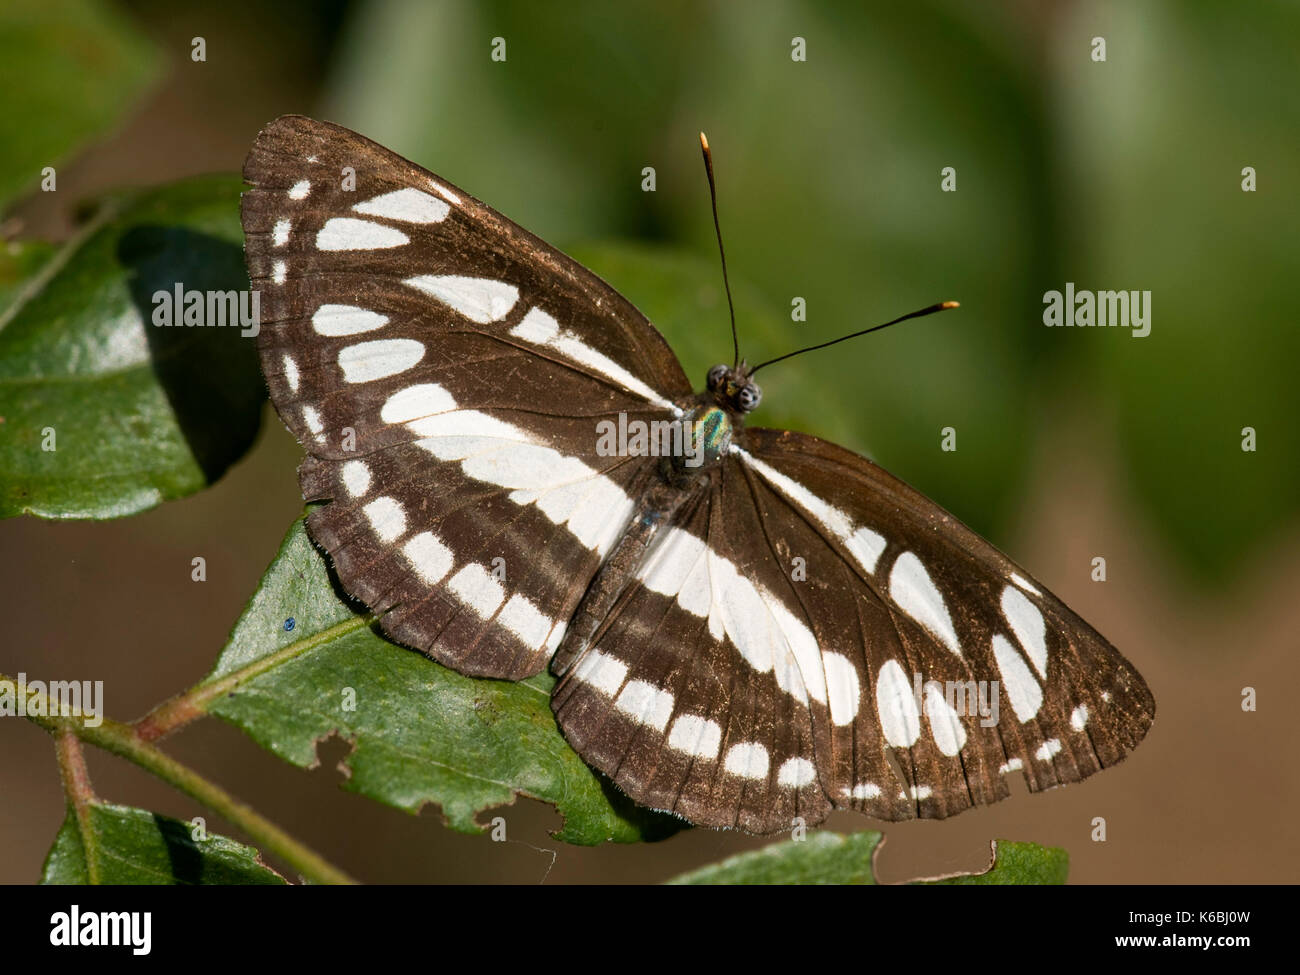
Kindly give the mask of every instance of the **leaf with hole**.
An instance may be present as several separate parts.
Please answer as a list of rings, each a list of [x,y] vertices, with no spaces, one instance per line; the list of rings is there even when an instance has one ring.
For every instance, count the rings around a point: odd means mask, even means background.
[[[237,726],[273,753],[302,769],[315,766],[317,744],[334,733],[351,742],[345,788],[415,814],[427,803],[438,803],[449,826],[464,832],[481,832],[478,813],[526,795],[555,805],[565,822],[556,837],[575,844],[650,840],[670,835],[683,825],[677,818],[640,809],[582,762],[560,735],[548,704],[553,678],[545,674],[517,683],[464,677],[411,650],[389,643],[354,607],[339,597],[322,554],[312,545],[300,520],[293,525],[218,660],[212,679],[242,671],[252,675],[236,692],[212,702],[208,710]]]

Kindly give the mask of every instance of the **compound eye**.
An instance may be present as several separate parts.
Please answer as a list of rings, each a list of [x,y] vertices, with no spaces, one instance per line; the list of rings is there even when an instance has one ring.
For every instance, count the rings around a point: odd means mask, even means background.
[[[747,383],[737,392],[737,404],[741,410],[747,412],[756,408],[761,400],[762,393],[759,387],[751,383]]]
[[[709,371],[707,377],[707,386],[710,391],[716,390],[724,381],[728,373],[728,367],[724,364],[719,364],[712,367]]]

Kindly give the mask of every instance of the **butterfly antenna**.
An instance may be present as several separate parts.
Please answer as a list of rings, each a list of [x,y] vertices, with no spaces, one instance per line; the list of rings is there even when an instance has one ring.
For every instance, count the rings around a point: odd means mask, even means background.
[[[820,349],[894,325],[907,320],[926,316],[939,312],[959,307],[959,301],[945,301],[905,315],[885,323],[843,336],[833,340],[799,349],[766,361],[748,371],[751,376],[765,366],[808,352]]]
[[[709,184],[714,225],[720,254],[724,282],[729,310],[733,343],[733,369],[739,364],[740,358],[734,308],[727,273],[725,256],[718,215],[715,183],[710,148],[705,134],[700,132],[700,141]]]

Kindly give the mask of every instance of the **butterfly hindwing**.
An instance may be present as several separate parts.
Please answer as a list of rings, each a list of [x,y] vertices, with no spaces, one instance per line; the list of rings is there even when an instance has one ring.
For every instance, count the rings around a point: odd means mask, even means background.
[[[331,501],[309,517],[311,535],[331,554],[344,587],[383,615],[385,632],[469,674],[517,678],[541,669],[602,557],[620,533],[647,475],[644,459],[598,455],[594,430],[601,417],[669,418],[690,386],[659,334],[627,301],[589,272],[461,191],[367,139],[338,126],[289,115],[264,128],[246,162],[242,211],[250,276],[262,295],[261,358],[273,400],[284,422],[310,452],[299,474],[307,499]]]
[[[717,471],[711,486],[683,511],[676,523],[660,528],[647,555],[587,649],[556,687],[553,703],[561,728],[582,755],[640,802],[710,826],[736,826],[762,834],[787,827],[794,816],[818,823],[830,809],[816,772],[815,722],[807,702],[781,688],[800,684],[797,662],[787,654],[781,627],[791,622],[773,616],[777,603],[766,603],[742,573],[744,540],[728,522],[747,512],[727,504],[716,483],[725,473]],[[738,652],[747,653],[757,666],[739,660]]]

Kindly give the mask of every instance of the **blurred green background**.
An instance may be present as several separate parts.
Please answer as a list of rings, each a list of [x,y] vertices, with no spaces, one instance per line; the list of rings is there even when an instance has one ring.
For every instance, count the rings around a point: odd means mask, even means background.
[[[752,361],[858,329],[945,298],[963,307],[770,369],[756,423],[805,428],[868,454],[1009,551],[1116,642],[1153,684],[1161,714],[1149,740],[1123,768],[1076,789],[967,814],[951,824],[894,827],[918,873],[982,863],[978,836],[1007,835],[1070,847],[1079,880],[1296,879],[1296,839],[1234,818],[1241,808],[1288,808],[1298,795],[1294,765],[1272,772],[1264,759],[1291,725],[1238,707],[1242,686],[1295,687],[1299,440],[1293,374],[1300,357],[1289,286],[1300,276],[1297,47],[1300,7],[1292,3],[569,3],[486,2],[173,3],[18,0],[0,10],[0,197],[7,239],[71,234],[80,199],[203,172],[235,172],[261,124],[290,111],[345,124],[433,170],[597,270],[664,330],[694,380],[730,349],[697,131],[710,135],[743,352]],[[134,519],[101,525],[0,522],[0,583],[23,617],[0,625],[0,671],[120,673],[116,713],[125,718],[202,675],[296,510],[295,446],[271,416],[254,451],[211,490]],[[189,732],[176,747],[301,828],[365,879],[526,879],[537,863],[476,838],[442,835],[432,814],[408,824],[318,781],[285,796],[285,773],[227,728]],[[58,823],[58,786],[39,731],[2,725],[0,737],[29,770],[0,789],[0,880],[30,880]],[[739,847],[748,839],[698,831],[649,850],[560,851],[558,879],[650,879]],[[1152,291],[1152,333],[1043,327],[1043,292],[1076,287]],[[385,858],[362,838],[345,836],[345,810],[404,837]],[[210,550],[220,570],[199,600],[179,565]],[[1087,843],[1091,815],[1129,816],[1122,840]],[[150,785],[127,769],[118,800],[149,806]],[[48,164],[59,165],[59,192],[29,195]],[[534,809],[529,843],[546,846],[547,811]],[[1150,850],[1173,817],[1190,817],[1178,837]],[[151,807],[192,815],[185,803],[160,792]],[[1105,586],[1088,576],[1096,555],[1111,565]],[[1207,860],[1198,843],[1238,830]],[[956,168],[957,192],[940,192],[942,168]],[[958,450],[940,451],[941,428],[956,428]],[[790,321],[793,297],[807,299],[807,322]],[[641,192],[643,167],[655,167],[657,192]],[[1241,191],[1244,166],[1257,170],[1258,191]],[[192,38],[205,38],[207,61],[190,60]],[[1258,451],[1240,449],[1245,426],[1257,430]],[[806,39],[807,61],[791,60],[794,37]],[[505,38],[506,61],[490,59],[494,37]],[[1095,36],[1106,38],[1106,62],[1092,60]]]

